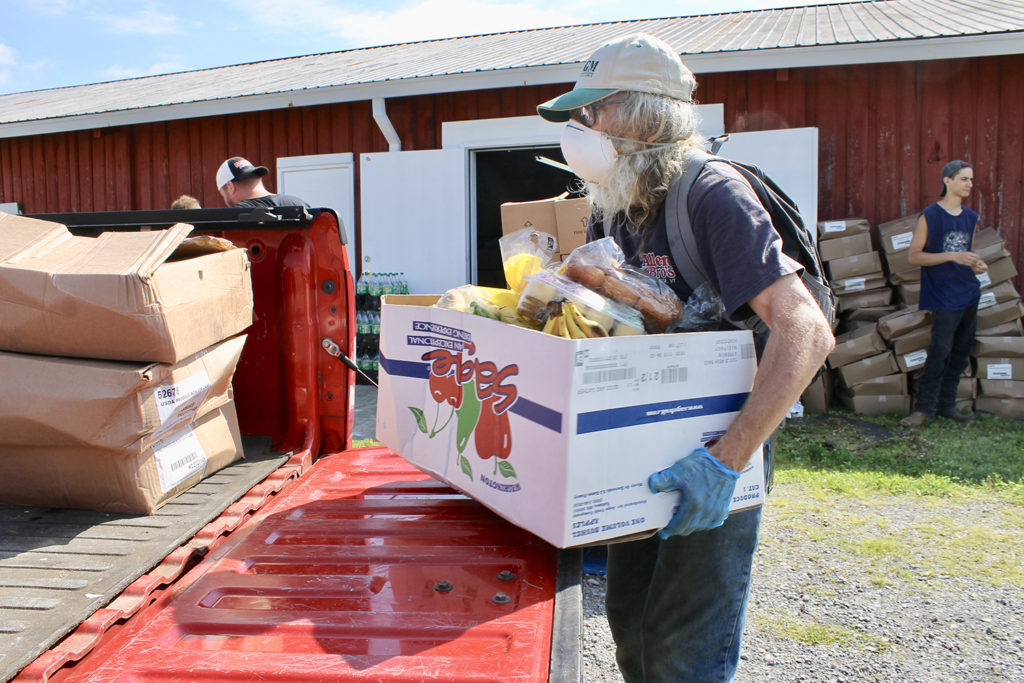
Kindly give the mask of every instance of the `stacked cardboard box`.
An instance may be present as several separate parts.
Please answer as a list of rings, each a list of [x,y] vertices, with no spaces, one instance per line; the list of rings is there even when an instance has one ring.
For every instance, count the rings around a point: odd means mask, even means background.
[[[570,199],[564,194],[557,197],[533,201],[504,203],[500,206],[503,236],[527,228],[531,228],[554,235],[557,242],[559,255],[563,258],[586,241],[586,230],[590,214],[589,204],[586,199],[580,198]]]
[[[978,276],[982,294],[979,300],[976,340],[972,354],[973,365],[977,377],[975,407],[977,411],[1024,420],[1024,339],[1021,320],[1024,315],[1024,304],[1012,281],[1017,272],[1003,238],[992,228],[977,232],[972,249],[988,264],[988,270]]]
[[[95,238],[73,236],[63,225],[0,213],[0,377],[0,503],[86,508],[123,513],[148,513],[208,475],[243,456],[230,383],[245,340],[238,336],[252,321],[252,292],[247,254],[226,240],[204,237],[188,240],[191,226],[177,225],[165,230],[134,233],[104,233]]]
[[[869,222],[859,218],[849,218],[841,220],[818,222],[818,248],[832,287],[838,298],[840,316],[846,318],[854,311],[862,309],[873,309],[890,306],[892,298],[892,291],[886,280],[879,253],[872,247]]]
[[[887,279],[894,288],[898,304],[904,306],[914,306],[918,303],[920,290],[920,266],[910,266],[908,258],[910,243],[920,214],[914,214],[878,225],[878,239],[885,261]]]
[[[858,414],[876,414],[905,410],[908,402],[905,379],[899,372],[893,352],[889,350],[879,333],[876,325],[861,327],[837,336],[835,348],[828,358],[828,364],[835,372],[842,387],[836,394],[843,404]]]

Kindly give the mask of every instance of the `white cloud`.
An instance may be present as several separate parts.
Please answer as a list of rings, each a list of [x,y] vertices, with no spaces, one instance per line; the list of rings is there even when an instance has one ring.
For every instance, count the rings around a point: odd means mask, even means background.
[[[77,8],[81,3],[77,0],[22,0],[26,6],[39,13],[55,16],[61,16]]]
[[[338,2],[334,0],[280,0],[276,2],[247,5],[251,17],[266,28],[293,31],[297,29],[316,30],[339,37],[346,44],[338,48],[400,43],[440,38],[562,25],[584,21],[560,9],[547,9],[530,2],[495,2],[484,0],[428,0],[407,2],[388,8],[384,2],[372,9],[365,9],[358,3]]]
[[[146,9],[129,16],[105,15],[98,15],[93,18],[102,24],[110,33],[136,35],[174,35],[184,33],[177,16],[151,9]]]
[[[15,50],[7,45],[0,43],[0,65],[13,65],[16,63],[15,56]]]

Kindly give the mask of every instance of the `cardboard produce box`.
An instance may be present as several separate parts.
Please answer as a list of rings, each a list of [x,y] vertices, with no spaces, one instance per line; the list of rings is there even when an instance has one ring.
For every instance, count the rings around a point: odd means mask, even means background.
[[[971,355],[978,357],[1024,358],[1024,336],[991,336],[978,334],[975,338]]]
[[[978,382],[978,389],[979,395],[998,398],[1003,398],[1024,399],[1024,381],[1014,380],[992,379],[980,379]]]
[[[883,272],[881,260],[877,251],[871,251],[863,254],[858,254],[830,261],[825,264],[830,280],[834,281],[861,276],[865,276]]]
[[[986,329],[1016,320],[1024,316],[1024,304],[1018,299],[999,304],[995,304],[984,309],[980,309],[977,314],[977,329]]]
[[[880,246],[886,255],[908,250],[913,237],[914,230],[921,214],[916,214],[879,224],[878,229]]]
[[[1021,299],[1020,295],[1010,281],[1004,281],[981,291],[978,306],[979,310],[1003,303]]]
[[[893,352],[898,356],[922,349],[926,349],[930,344],[931,340],[931,328],[929,327],[915,329],[890,340]]]
[[[167,229],[147,232],[106,232],[95,238],[74,236],[61,224],[0,213],[0,350],[60,356],[173,363],[245,330],[252,322],[253,308],[248,253],[225,240],[205,237],[186,240],[193,226],[178,224]]]
[[[820,374],[803,392],[800,399],[806,414],[821,414],[829,412],[834,393],[834,381],[832,372],[824,367]]]
[[[231,381],[246,338],[241,336],[215,345],[174,365],[78,359],[0,352],[0,450],[4,446],[83,446],[115,450],[129,446],[140,440],[143,447],[231,400]]]
[[[837,295],[838,307],[841,313],[845,313],[860,308],[876,308],[889,305],[891,303],[893,295],[893,290],[888,287],[884,287],[878,289],[848,294],[841,294]]]
[[[878,330],[883,339],[890,340],[903,335],[913,330],[925,328],[930,330],[931,316],[929,311],[924,311],[914,308],[902,309],[884,316],[878,320]]]
[[[590,212],[587,200],[583,198],[567,198],[567,192],[560,196],[540,200],[524,202],[506,202],[500,206],[503,236],[527,228],[532,228],[554,235],[558,242],[558,252],[563,255],[571,253],[573,249],[585,243],[586,230]]]
[[[897,312],[897,307],[893,305],[884,305],[881,306],[857,307],[844,312],[843,317],[847,324],[857,321],[868,321],[876,323],[882,318],[890,314]]]
[[[972,242],[972,249],[981,259],[987,263],[992,263],[1002,258],[1010,258],[1011,256],[1009,252],[1006,248],[1004,239],[1000,236],[996,230],[991,228],[987,228],[982,230],[977,231]]]
[[[870,232],[861,232],[844,237],[820,241],[818,245],[819,255],[822,261],[829,261],[870,252],[873,249]]]
[[[969,399],[973,400],[976,396],[978,392],[978,381],[972,377],[962,377],[958,385],[956,397],[958,400],[965,399]]]
[[[897,300],[903,307],[915,307],[919,304],[920,296],[920,282],[907,282],[907,283],[896,285],[894,288]]]
[[[1019,337],[1024,336],[1024,328],[1019,318],[1011,321],[990,327],[976,330],[976,336],[988,336],[992,337],[1001,336],[1014,336]]]
[[[1007,257],[1003,257],[996,260],[988,265],[988,270],[982,273],[976,275],[980,285],[983,289],[1011,279],[1017,276],[1017,271],[1011,258]]]
[[[980,379],[1024,381],[1024,358],[976,357],[975,361],[977,368],[977,374]]]
[[[865,219],[859,218],[848,218],[839,220],[821,221],[817,223],[819,241],[831,240],[850,236],[851,235],[870,232],[870,225]]]
[[[898,368],[901,372],[908,373],[917,370],[922,369],[927,359],[927,346],[919,348],[899,354],[893,354],[897,362]]]
[[[835,340],[835,347],[826,360],[829,366],[834,369],[858,360],[881,353],[887,350],[884,340],[877,334],[877,324],[869,324],[869,325],[838,336]]]
[[[147,446],[141,440],[118,450],[91,446],[0,446],[0,502],[7,504],[89,509],[117,513],[148,514],[204,478],[242,457],[242,445],[233,401],[229,401],[189,424],[179,428]]]
[[[838,280],[831,280],[830,283],[834,292],[838,295],[879,289],[887,287],[888,283],[885,275],[880,270],[879,272]]]
[[[896,361],[891,351],[888,351],[855,361],[839,368],[836,371],[845,386],[850,387],[874,378],[892,374],[899,371]]]
[[[647,335],[570,340],[460,312],[430,306],[438,297],[384,296],[381,317],[380,366],[376,437],[418,468],[466,493],[509,521],[562,548],[657,530],[669,522],[679,494],[652,494],[646,485],[649,475],[672,464],[695,448],[717,438],[728,428],[749,393],[756,370],[752,336],[748,331]],[[760,505],[764,498],[763,459],[759,448],[737,484],[732,504],[733,511]],[[460,373],[464,385],[443,374],[450,370]]]
[[[1009,398],[1005,398],[993,397],[981,395],[975,400],[974,405],[975,412],[976,411],[1011,419],[1024,420],[1024,400]]]
[[[907,373],[895,373],[869,379],[845,389],[846,393],[851,396],[887,396],[908,395],[908,386]]]

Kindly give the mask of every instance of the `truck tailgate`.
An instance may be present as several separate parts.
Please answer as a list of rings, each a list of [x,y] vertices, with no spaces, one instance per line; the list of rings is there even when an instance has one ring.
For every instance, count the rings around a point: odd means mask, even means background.
[[[298,474],[294,468],[280,468],[288,455],[271,451],[267,440],[249,437],[243,441],[247,457],[218,472],[148,516],[6,505],[0,505],[0,680],[8,680],[87,618],[87,625],[63,643],[65,649],[46,653],[47,662],[63,663],[74,650],[87,650],[98,638],[99,623],[128,617],[146,603],[150,595],[178,577],[236,524],[262,503],[258,496],[268,495]]]
[[[232,535],[173,587],[119,630],[114,630],[79,664],[54,672],[50,681],[240,680],[313,681],[373,680],[380,681],[548,681],[554,622],[558,550],[499,518],[485,508],[417,470],[385,448],[370,447],[328,455]]]

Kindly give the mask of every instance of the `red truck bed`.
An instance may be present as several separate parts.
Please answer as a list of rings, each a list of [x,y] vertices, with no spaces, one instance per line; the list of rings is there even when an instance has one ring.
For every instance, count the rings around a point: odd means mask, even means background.
[[[200,232],[225,237],[250,250],[256,315],[233,385],[245,443],[262,443],[260,461],[282,465],[247,493],[241,488],[221,505],[228,508],[165,557],[139,558],[126,591],[68,624],[65,632],[86,621],[24,668],[15,681],[225,681],[229,680],[322,681],[361,680],[394,681],[572,681],[580,677],[580,551],[561,552],[409,465],[385,447],[351,449],[354,373],[322,346],[328,338],[345,354],[353,353],[354,292],[341,230],[332,211],[284,211],[262,217],[233,210],[85,215],[84,224],[73,226],[69,216],[46,216],[80,232],[155,227],[188,217]],[[96,521],[80,524],[87,534],[95,533]],[[102,541],[90,545],[91,552],[103,554]]]

